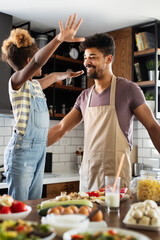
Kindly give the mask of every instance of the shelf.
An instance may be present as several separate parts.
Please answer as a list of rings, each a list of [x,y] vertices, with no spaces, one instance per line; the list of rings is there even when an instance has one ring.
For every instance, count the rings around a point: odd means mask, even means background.
[[[68,86],[62,85],[55,83],[55,87],[56,89],[60,89],[74,91],[79,91],[80,92],[84,90],[84,88],[76,87],[72,86]],[[54,86],[52,85],[51,85],[52,87]]]
[[[140,56],[150,54],[154,54],[155,52],[155,48],[151,48],[151,49],[142,50],[140,51],[134,52],[134,56]],[[157,52],[159,54],[160,54],[160,50],[158,47]]]
[[[75,59],[74,59],[67,57],[62,56],[53,54],[51,57],[54,58],[65,61],[70,62],[72,62],[78,64],[82,64],[83,66],[83,61]]]
[[[56,113],[53,115],[58,118],[62,118],[67,114]]]
[[[146,85],[146,87],[149,86],[155,86],[155,81],[154,80],[150,81],[148,79],[148,81],[134,82],[139,86],[145,87]]]

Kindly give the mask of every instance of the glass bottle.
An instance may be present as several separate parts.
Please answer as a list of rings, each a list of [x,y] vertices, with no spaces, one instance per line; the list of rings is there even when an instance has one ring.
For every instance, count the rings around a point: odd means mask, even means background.
[[[62,104],[61,112],[62,114],[66,114],[66,105],[64,104]]]
[[[53,110],[53,105],[50,105],[49,108],[49,113],[50,117],[53,117],[54,109]]]

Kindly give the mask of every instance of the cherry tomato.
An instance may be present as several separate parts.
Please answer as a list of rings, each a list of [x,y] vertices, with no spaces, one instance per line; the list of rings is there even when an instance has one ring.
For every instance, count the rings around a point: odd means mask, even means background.
[[[72,235],[71,238],[74,239],[83,239],[85,237],[83,235],[79,234],[74,234],[76,235]]]
[[[27,210],[27,206],[22,202],[17,200],[13,200],[15,201],[12,203],[11,209],[13,213],[20,212],[28,211]]]
[[[118,234],[113,231],[115,230],[108,230],[108,233],[112,235],[116,235]]]
[[[105,190],[105,188],[103,188],[99,189],[100,192],[104,192]]]
[[[11,208],[6,206],[2,206],[0,209],[0,214],[7,214],[12,213]]]

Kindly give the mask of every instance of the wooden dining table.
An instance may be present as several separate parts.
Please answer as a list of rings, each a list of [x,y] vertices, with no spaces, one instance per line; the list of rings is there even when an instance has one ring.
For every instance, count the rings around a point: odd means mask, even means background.
[[[120,210],[118,213],[110,212],[111,213],[107,212],[105,205],[102,209],[104,222],[105,220],[106,222],[108,227],[120,228],[127,229],[129,230],[138,232],[147,236],[151,239],[154,240],[160,240],[160,231],[153,231],[149,230],[135,229],[127,228],[123,221],[124,218],[130,208],[131,204],[132,204],[137,201],[136,200],[135,197],[133,197],[129,199],[120,203]],[[38,213],[37,209],[37,205],[39,204],[46,199],[36,199],[38,200],[33,200],[25,201],[26,204],[31,206],[32,207],[32,211],[31,212],[25,220],[40,222],[41,222],[41,217]],[[59,239],[61,238],[56,238]]]

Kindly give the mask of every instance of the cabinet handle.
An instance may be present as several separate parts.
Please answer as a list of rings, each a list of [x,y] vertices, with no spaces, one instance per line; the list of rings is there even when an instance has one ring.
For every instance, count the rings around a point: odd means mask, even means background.
[[[75,188],[74,187],[71,183],[70,188],[71,190]]]
[[[67,192],[68,190],[68,185],[65,185],[64,188]]]

